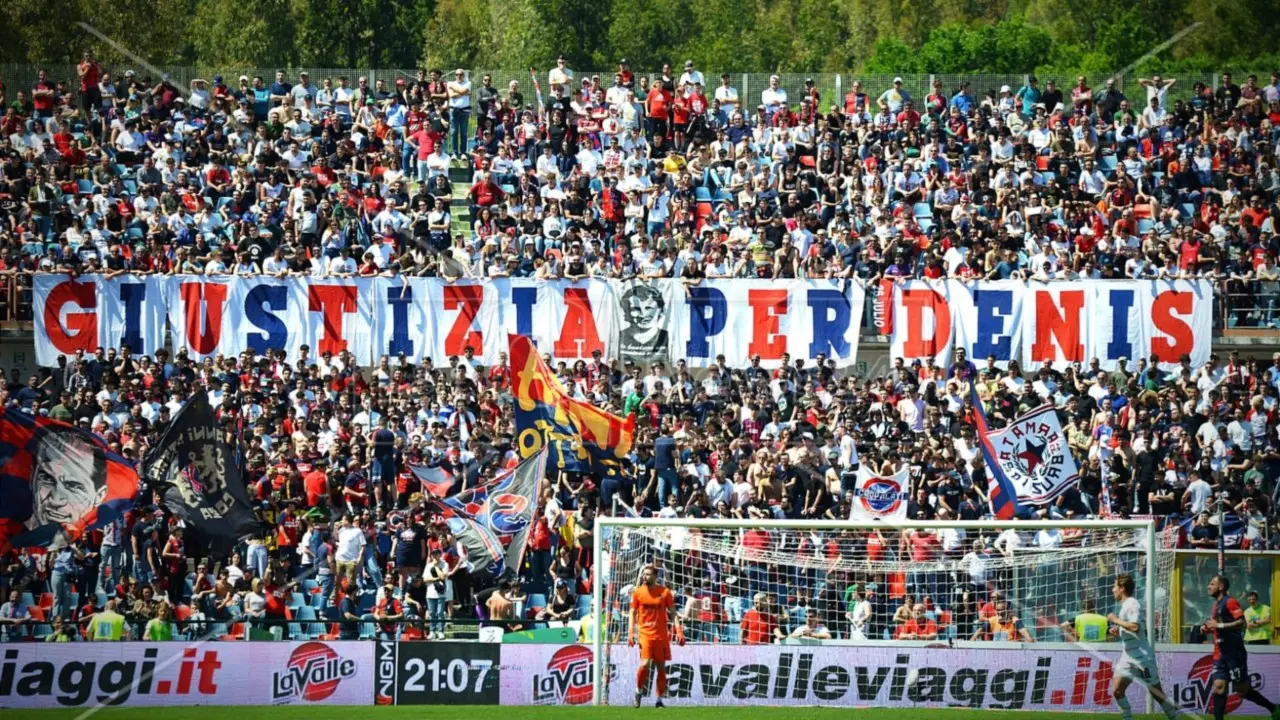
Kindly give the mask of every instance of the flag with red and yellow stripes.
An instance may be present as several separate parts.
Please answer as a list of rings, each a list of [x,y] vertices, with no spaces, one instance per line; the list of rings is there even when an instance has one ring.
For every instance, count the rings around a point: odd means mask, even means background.
[[[516,445],[521,457],[533,456],[545,446],[550,447],[549,465],[571,472],[587,472],[600,477],[619,474],[620,463],[631,451],[635,434],[635,416],[621,417],[571,396],[545,363],[528,337],[511,334],[509,341],[512,383],[515,403]]]

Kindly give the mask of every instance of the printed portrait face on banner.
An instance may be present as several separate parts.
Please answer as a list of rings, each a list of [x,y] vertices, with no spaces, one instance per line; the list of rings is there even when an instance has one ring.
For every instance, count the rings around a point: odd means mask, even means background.
[[[668,333],[665,327],[667,304],[660,289],[645,284],[634,283],[624,291],[620,300],[624,325],[620,331],[620,354],[627,359],[646,359],[667,354]]]
[[[37,445],[33,478],[34,505],[32,517],[27,521],[27,527],[32,529],[50,524],[61,525],[74,524],[100,504],[105,497],[106,485],[95,480],[106,476],[106,459],[102,450],[83,435],[71,429],[51,427],[46,430],[45,441]]]

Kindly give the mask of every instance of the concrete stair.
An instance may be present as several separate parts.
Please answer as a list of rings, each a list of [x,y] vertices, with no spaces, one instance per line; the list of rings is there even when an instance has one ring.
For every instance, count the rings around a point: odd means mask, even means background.
[[[467,198],[472,173],[469,168],[451,167],[449,171],[449,177],[453,190],[450,211],[452,222],[452,236],[463,235],[469,237],[473,220],[469,213]]]

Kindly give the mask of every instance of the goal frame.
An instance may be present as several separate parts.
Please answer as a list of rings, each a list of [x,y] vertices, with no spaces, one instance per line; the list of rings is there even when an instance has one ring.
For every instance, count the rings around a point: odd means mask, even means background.
[[[604,652],[608,623],[608,612],[604,605],[604,584],[600,579],[603,569],[604,547],[602,537],[604,528],[661,527],[696,529],[837,530],[860,529],[898,530],[921,529],[953,529],[1001,531],[1011,528],[1032,531],[1046,529],[1102,529],[1146,530],[1143,548],[1145,555],[1144,607],[1147,621],[1145,631],[1149,643],[1154,647],[1156,642],[1155,618],[1156,530],[1154,519],[1023,520],[939,521],[906,520],[891,522],[876,520],[750,520],[612,517],[597,515],[594,522],[593,566],[597,575],[592,585],[593,612],[596,629],[592,642],[594,673],[592,705],[603,705],[606,673]],[[888,640],[865,640],[865,645],[884,645]]]

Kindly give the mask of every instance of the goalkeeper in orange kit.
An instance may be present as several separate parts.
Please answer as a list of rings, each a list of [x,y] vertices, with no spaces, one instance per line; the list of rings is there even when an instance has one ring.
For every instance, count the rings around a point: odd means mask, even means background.
[[[671,659],[671,628],[679,645],[684,646],[683,633],[675,607],[675,599],[672,591],[657,582],[657,569],[652,565],[647,565],[641,571],[640,582],[632,593],[628,630],[628,644],[633,647],[639,640],[641,664],[637,672],[636,687],[633,705],[638,708],[648,686],[650,669],[655,667],[657,672],[656,707],[663,707],[663,700],[667,687],[667,664]]]

